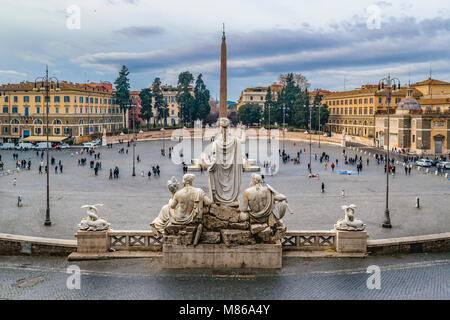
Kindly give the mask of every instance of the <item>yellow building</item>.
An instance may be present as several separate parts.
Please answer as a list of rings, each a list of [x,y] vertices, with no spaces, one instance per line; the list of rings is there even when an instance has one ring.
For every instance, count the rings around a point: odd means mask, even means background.
[[[392,92],[391,103],[390,137],[389,142],[391,148],[398,151],[423,154],[445,154],[449,152],[450,146],[447,136],[449,130],[450,108],[450,83],[429,78],[429,79]],[[386,148],[387,120],[387,108],[385,92],[379,92],[376,85],[364,85],[359,89],[342,92],[337,92],[324,97],[324,103],[328,105],[330,114],[327,126],[333,135],[340,135],[344,129],[349,140],[369,145],[377,146]],[[397,110],[399,103],[401,108]]]
[[[267,92],[267,87],[256,87],[252,88],[247,88],[243,91],[242,91],[239,99],[237,105],[238,110],[242,105],[247,104],[257,104],[263,108],[266,101],[265,99]],[[278,95],[281,91],[283,87],[281,84],[274,83],[270,85],[272,96],[272,98],[275,102],[278,98]]]
[[[48,111],[50,141],[61,141],[68,137],[76,137],[103,132],[104,128],[108,132],[121,130],[124,126],[124,116],[119,107],[115,104],[114,93],[111,86],[99,84],[75,84],[63,81],[57,89],[56,83],[52,83],[49,93]],[[16,142],[20,140],[29,141],[45,141],[46,133],[46,113],[45,90],[31,82],[22,82],[18,84],[9,84],[0,86],[0,139],[4,142]]]

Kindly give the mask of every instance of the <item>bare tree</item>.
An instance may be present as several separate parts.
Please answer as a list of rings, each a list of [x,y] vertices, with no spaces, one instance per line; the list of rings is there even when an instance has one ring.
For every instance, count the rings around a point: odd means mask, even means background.
[[[294,82],[295,82],[297,86],[304,90],[310,87],[310,83],[306,77],[300,73],[292,73],[293,75]],[[280,84],[281,84],[284,86],[286,83],[286,78],[288,74],[280,74],[279,79]]]

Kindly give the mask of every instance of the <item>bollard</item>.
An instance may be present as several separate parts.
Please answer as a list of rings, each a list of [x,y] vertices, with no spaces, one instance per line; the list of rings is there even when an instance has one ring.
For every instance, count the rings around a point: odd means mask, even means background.
[[[425,172],[428,174],[429,173],[429,169],[427,168]]]
[[[448,173],[446,173],[445,176],[445,178],[448,178]]]
[[[345,196],[345,192],[344,189],[342,189],[341,194],[342,198],[343,197]]]
[[[436,177],[438,174],[438,170],[436,170],[435,173]]]
[[[416,208],[420,208],[420,204],[419,197],[416,197]]]
[[[417,167],[418,171],[421,171],[421,167],[419,167],[421,166]]]

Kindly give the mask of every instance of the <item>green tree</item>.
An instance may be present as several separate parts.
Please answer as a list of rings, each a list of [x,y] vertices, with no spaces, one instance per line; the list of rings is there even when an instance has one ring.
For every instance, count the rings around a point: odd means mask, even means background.
[[[203,81],[202,74],[199,74],[196,80],[194,90],[194,96],[196,109],[194,110],[195,112],[193,113],[195,118],[194,120],[199,119],[205,121],[208,116],[210,112],[210,107],[209,103],[210,97],[210,93]]]
[[[239,108],[238,113],[238,119],[245,125],[251,125],[256,124],[260,122],[262,113],[261,111],[261,107],[257,104],[253,104],[249,103],[250,104],[245,104]]]
[[[154,100],[154,107],[156,112],[156,116],[154,118],[154,127],[156,123],[156,121],[161,122],[162,119],[164,119],[164,123],[166,126],[167,122],[168,112],[168,107],[167,103],[164,99],[161,87],[161,81],[159,77],[156,77],[152,85],[152,93]]]
[[[309,129],[309,93],[307,89],[303,90],[300,89],[296,97],[295,103],[294,104],[293,121],[293,125],[299,128]]]
[[[129,108],[129,104],[130,96],[129,91],[130,87],[129,80],[128,76],[130,72],[129,72],[127,67],[124,64],[119,72],[119,75],[114,82],[116,91],[115,94],[116,103],[120,106],[121,110],[124,111]]]
[[[284,85],[279,95],[277,103],[275,104],[274,113],[275,119],[279,124],[283,124],[283,114],[285,115],[284,119],[287,125],[295,125],[294,116],[295,112],[294,107],[298,95],[301,90],[297,85],[294,79],[294,73],[288,73],[284,80]]]
[[[152,94],[149,88],[144,88],[146,89],[142,89],[139,95],[141,102],[142,109],[141,116],[146,122],[148,124],[150,119],[153,117],[152,106]]]
[[[266,93],[264,106],[263,115],[264,124],[269,125],[273,124],[274,122],[273,112],[276,111],[275,108],[276,104],[272,97],[271,89],[270,86],[267,89],[267,93]]]
[[[184,125],[188,124],[192,125],[196,114],[195,105],[195,99],[192,95],[190,91],[190,85],[193,83],[194,79],[193,75],[188,71],[180,72],[178,79],[178,86],[177,84],[178,92],[176,99],[180,110],[179,117]]]

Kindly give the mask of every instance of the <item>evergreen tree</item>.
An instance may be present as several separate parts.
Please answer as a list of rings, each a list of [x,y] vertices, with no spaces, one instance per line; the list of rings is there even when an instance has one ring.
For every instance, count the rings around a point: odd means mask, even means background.
[[[251,125],[259,123],[261,119],[261,108],[258,104],[254,104],[248,103],[250,104],[245,104],[239,108],[238,113],[238,119],[245,125]]]
[[[192,95],[189,90],[189,86],[193,83],[194,79],[193,75],[188,71],[186,71],[179,74],[178,81],[178,93],[176,98],[178,105],[179,103],[180,111],[179,117],[183,124],[193,124],[194,118],[196,114],[195,105],[195,99]]]
[[[210,93],[203,81],[202,74],[199,74],[195,83],[194,94],[195,104],[196,108],[194,114],[194,120],[199,119],[205,121],[208,116],[210,112],[210,107],[209,103],[210,97]]]
[[[128,69],[124,64],[119,72],[119,74],[118,78],[114,81],[116,93],[115,94],[116,103],[120,106],[121,110],[125,111],[126,108],[127,110],[130,106],[129,104],[130,96],[129,92],[130,86],[128,77],[129,73]]]
[[[164,123],[167,124],[168,108],[167,102],[164,99],[161,87],[161,82],[159,77],[156,77],[152,85],[152,93],[154,100],[154,107],[156,112],[156,116],[154,121],[154,125],[155,127],[155,122],[156,120],[160,122],[162,118],[163,120],[164,118]]]
[[[149,121],[153,116],[152,107],[152,94],[149,88],[144,88],[146,89],[142,89],[139,95],[141,102],[142,109],[141,116],[146,121],[147,125]]]
[[[283,124],[283,108],[285,108],[284,114],[285,121],[287,125],[294,125],[294,113],[295,115],[294,105],[298,95],[301,90],[296,84],[294,80],[294,73],[288,73],[285,79],[285,83],[280,93],[278,100],[276,104],[274,115],[276,120],[279,124]]]
[[[263,115],[264,124],[269,125],[273,124],[274,123],[274,119],[273,114],[276,105],[274,101],[273,100],[270,85],[267,89],[267,92],[265,98],[265,102],[264,106]]]

